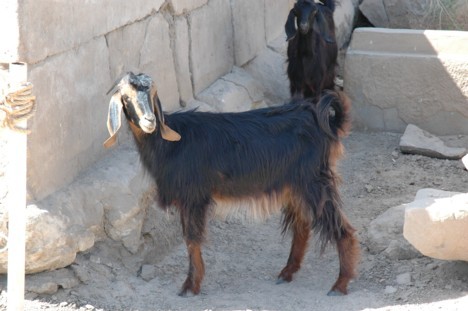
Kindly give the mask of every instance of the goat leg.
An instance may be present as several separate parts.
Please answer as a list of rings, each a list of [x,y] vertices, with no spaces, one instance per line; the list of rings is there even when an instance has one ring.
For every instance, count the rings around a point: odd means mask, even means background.
[[[330,296],[338,296],[347,294],[347,287],[350,280],[356,276],[356,268],[360,255],[359,243],[354,234],[354,230],[344,216],[343,219],[343,231],[341,237],[337,241],[337,248],[339,257],[340,267],[339,277],[327,295]]]
[[[306,221],[301,221],[296,219],[293,224],[293,238],[289,257],[286,266],[284,267],[279,275],[276,283],[279,284],[292,281],[293,274],[299,270],[306,251],[310,234],[311,227],[310,222]]]
[[[201,282],[202,282],[204,276],[205,270],[204,264],[201,252],[201,246],[199,243],[195,243],[187,241],[187,247],[189,255],[189,269],[187,277],[184,283],[180,292],[179,291],[179,296],[186,296],[189,291],[196,295],[200,293]]]

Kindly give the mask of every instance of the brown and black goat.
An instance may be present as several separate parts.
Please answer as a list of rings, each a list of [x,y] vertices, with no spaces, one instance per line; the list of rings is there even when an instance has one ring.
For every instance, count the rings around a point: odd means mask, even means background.
[[[294,6],[289,13],[285,27],[288,44],[287,52],[288,62],[287,71],[290,84],[290,88],[291,96],[317,99],[320,95],[322,91],[328,89],[333,90],[335,85],[335,68],[337,64],[337,56],[338,52],[335,34],[335,26],[333,18],[333,13],[335,9],[335,0],[324,0],[320,3],[317,3],[313,0],[297,0]]]
[[[336,171],[336,165],[344,150],[340,139],[348,133],[350,103],[343,93],[325,92],[315,106],[304,100],[294,101],[279,107],[261,109],[238,113],[212,113],[192,111],[164,114],[154,85],[150,77],[144,74],[127,73],[118,84],[109,106],[108,128],[111,136],[104,144],[107,148],[115,143],[117,132],[121,125],[122,110],[130,125],[143,165],[156,183],[159,203],[163,207],[175,206],[180,214],[182,229],[188,251],[189,263],[188,274],[179,295],[199,294],[205,271],[201,248],[205,235],[208,215],[211,209],[222,209],[221,214],[226,214],[229,207],[246,208],[248,214],[264,215],[283,210],[283,232],[290,230],[293,236],[289,259],[278,277],[278,282],[291,282],[294,273],[298,271],[306,250],[311,230],[319,234],[322,250],[329,242],[336,243],[339,255],[340,269],[338,278],[329,292],[330,295],[346,294],[349,281],[354,277],[359,254],[359,244],[354,235],[354,230],[344,214],[338,190],[339,177]]]

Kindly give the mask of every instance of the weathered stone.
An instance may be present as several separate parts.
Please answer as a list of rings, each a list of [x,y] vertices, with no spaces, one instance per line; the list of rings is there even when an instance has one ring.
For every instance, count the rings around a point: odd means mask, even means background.
[[[265,0],[265,25],[266,41],[270,42],[274,40],[285,33],[284,28],[290,8],[290,0]]]
[[[405,214],[404,229],[403,233],[405,238],[417,249],[423,254],[430,257],[447,260],[461,260],[468,261],[468,245],[463,237],[468,236],[468,194],[431,189],[422,189],[417,192],[415,200],[406,206]]]
[[[188,13],[193,10],[198,8],[208,3],[208,0],[169,0],[169,4],[171,7],[175,15],[179,15]]]
[[[404,153],[409,153],[444,159],[459,159],[464,156],[468,151],[464,148],[455,148],[446,146],[444,142],[439,138],[421,129],[414,125],[409,124],[400,140],[400,150]]]
[[[209,87],[198,95],[197,99],[210,105],[220,112],[237,112],[250,110],[252,105],[252,101],[246,89],[231,82],[221,79],[219,79]]]
[[[380,27],[387,28],[389,25],[389,19],[387,15],[384,4],[384,0],[363,0],[359,6],[359,8],[363,15],[376,27]]]
[[[141,271],[140,276],[143,280],[148,281],[150,281],[156,277],[157,268],[153,265],[144,265],[141,267]]]
[[[235,63],[237,66],[241,66],[252,59],[266,46],[265,35],[265,5],[264,0],[258,0],[254,1],[248,0],[238,0],[234,1],[231,1],[233,19],[234,37],[234,49]]]
[[[233,83],[238,86],[240,86],[244,88],[253,102],[257,102],[263,100],[264,96],[261,84],[250,76],[247,71],[241,68],[237,67],[233,67],[232,72],[222,77],[222,79]]]
[[[268,101],[275,104],[283,103],[288,100],[290,96],[289,91],[289,81],[286,74],[286,67],[287,65],[285,57],[269,49],[265,49],[263,52],[245,66],[244,69],[256,80],[262,83],[263,89]]]
[[[405,272],[407,273],[404,273],[397,275],[396,279],[396,283],[400,285],[407,285],[411,284],[412,280],[411,274],[409,272]]]
[[[359,0],[354,0],[350,1],[342,1],[336,6],[334,14],[335,32],[337,44],[339,49],[340,49],[347,45],[350,39],[353,28],[356,12],[358,5]]]
[[[208,104],[198,100],[193,99],[188,102],[183,110],[192,110],[194,109],[198,111],[207,112],[216,112],[217,110],[216,108]]]
[[[364,127],[374,130],[389,130],[403,132],[407,124],[414,124],[437,135],[468,134],[468,106],[465,101],[468,96],[468,85],[467,81],[468,63],[463,60],[468,51],[468,34],[463,32],[445,31],[430,31],[398,29],[359,28],[354,31],[351,44],[347,51],[344,72],[344,89],[353,102],[353,117],[355,128]],[[378,123],[372,116],[374,112],[381,109]],[[385,115],[385,121],[383,111],[390,109]]]
[[[193,99],[193,92],[190,69],[189,58],[190,53],[189,49],[190,42],[188,30],[188,25],[187,21],[185,17],[179,17],[175,19],[174,25],[175,31],[175,39],[174,37],[175,45],[174,49],[175,59],[175,64],[176,74],[180,96],[181,102],[186,103]]]
[[[26,273],[32,273],[61,268],[71,264],[75,259],[77,252],[85,251],[94,245],[95,241],[109,237],[121,243],[129,252],[134,253],[139,249],[142,243],[141,237],[144,218],[150,205],[154,204],[154,187],[149,179],[144,177],[140,169],[137,152],[124,146],[92,168],[78,180],[67,187],[40,201],[33,205],[29,205],[26,211]],[[166,222],[177,223],[173,218],[161,217],[165,212],[154,209],[152,224],[147,226],[162,226]],[[0,256],[0,273],[5,273],[7,268],[7,252],[2,252]],[[160,237],[168,240],[172,239],[170,229],[160,233]],[[3,212],[4,217],[0,221],[0,228],[6,228],[7,220]]]
[[[50,58],[47,62],[29,66],[29,80],[34,86],[37,110],[34,116],[28,124],[31,130],[28,140],[28,187],[29,193],[34,199],[39,200],[73,181],[77,174],[89,166],[105,154],[101,142],[107,138],[106,121],[109,97],[105,94],[114,81],[110,80],[108,57],[108,52],[105,39],[102,37],[91,41],[74,50]]]
[[[157,87],[159,96],[165,111],[174,111],[180,109],[180,100],[174,63],[174,59],[171,47],[171,41],[169,31],[169,26],[167,22],[161,14],[156,14],[149,22],[144,43],[140,51],[139,68],[152,77]]]
[[[34,1],[2,1],[0,5],[0,13],[6,8],[5,12],[16,19],[16,27],[11,28],[12,37],[3,38],[11,48],[10,59],[5,61],[16,61],[20,60],[29,63],[37,63],[46,58],[75,48],[116,29],[147,16],[152,11],[158,11],[165,0],[148,1],[141,0],[122,2],[117,6],[113,0],[93,1],[84,1],[76,0],[61,2],[53,0],[43,0],[39,5]],[[98,68],[104,68],[103,64]],[[0,55],[4,54],[0,50]]]
[[[80,281],[76,277],[72,271],[67,269],[61,269],[53,271],[47,272],[32,275],[27,277],[25,283],[26,291],[31,292],[38,294],[52,294],[58,291],[58,288],[61,287],[65,289],[69,289],[74,287],[80,284]]]
[[[369,251],[373,254],[383,253],[390,258],[395,259],[411,259],[419,256],[419,254],[404,238],[402,234],[403,229],[405,206],[403,205],[395,207],[389,209],[372,221],[369,226],[367,244]]]
[[[192,12],[188,18],[189,28],[189,32],[191,40],[191,50],[190,61],[191,65],[194,94],[196,95],[216,81],[220,77],[228,73],[231,69],[234,63],[232,16],[229,0],[220,0],[216,1],[211,1],[205,6]]]

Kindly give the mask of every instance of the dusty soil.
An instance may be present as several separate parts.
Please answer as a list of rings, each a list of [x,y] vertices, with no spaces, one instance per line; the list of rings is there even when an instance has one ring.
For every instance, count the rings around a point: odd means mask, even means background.
[[[350,284],[349,296],[337,297],[325,296],[338,274],[338,262],[335,249],[330,246],[321,257],[312,241],[302,268],[291,283],[276,285],[275,280],[287,259],[290,243],[290,236],[281,237],[278,215],[262,223],[244,223],[234,220],[228,221],[210,220],[208,241],[204,249],[204,257],[207,271],[201,294],[195,297],[182,298],[176,295],[186,275],[187,263],[185,247],[182,243],[155,264],[147,267],[153,268],[151,277],[146,282],[141,276],[141,259],[129,254],[121,246],[100,242],[91,251],[79,255],[74,265],[70,268],[82,282],[71,289],[61,289],[53,295],[36,296],[28,292],[25,310],[254,310],[468,310],[468,263],[439,261],[424,257],[408,260],[390,260],[382,254],[371,255],[366,248],[367,230],[369,223],[388,208],[412,201],[417,191],[422,188],[434,188],[452,191],[467,192],[468,174],[459,161],[438,160],[421,156],[400,154],[398,147],[400,134],[359,132],[355,131],[344,141],[347,151],[346,158],[341,162],[340,171],[343,178],[341,189],[346,208],[346,212],[358,232],[362,248],[359,277]],[[448,144],[468,144],[467,137],[448,138]],[[411,280],[400,285],[396,278],[403,273],[410,273]],[[0,306],[5,306],[5,290],[0,298]]]

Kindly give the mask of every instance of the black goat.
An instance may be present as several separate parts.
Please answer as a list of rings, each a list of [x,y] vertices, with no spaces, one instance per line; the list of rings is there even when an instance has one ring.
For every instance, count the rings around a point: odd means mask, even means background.
[[[320,235],[322,251],[329,241],[337,244],[341,273],[328,294],[346,294],[349,281],[354,277],[359,253],[358,241],[354,236],[354,230],[343,213],[338,190],[339,177],[335,171],[337,161],[343,153],[343,147],[339,139],[348,133],[350,104],[343,94],[335,92],[326,92],[316,105],[303,101],[292,102],[279,107],[261,109],[239,113],[211,113],[192,111],[163,115],[155,87],[150,77],[143,74],[128,73],[120,82],[110,102],[108,128],[111,136],[104,144],[107,148],[115,142],[117,132],[121,125],[120,115],[123,109],[138,147],[142,163],[157,184],[159,204],[164,207],[175,206],[180,214],[181,224],[189,255],[189,266],[188,275],[179,295],[185,295],[189,291],[198,295],[205,270],[201,250],[206,229],[207,217],[211,208],[227,209],[230,203],[246,203],[243,208],[250,209],[250,213],[263,215],[283,210],[283,233],[290,229],[293,234],[292,246],[287,264],[279,275],[278,282],[290,282],[294,273],[299,270],[312,229]]]
[[[288,64],[287,71],[290,82],[290,88],[291,96],[317,99],[323,90],[330,89],[334,89],[335,69],[337,62],[337,56],[338,52],[335,34],[335,27],[333,17],[333,13],[335,9],[335,0],[322,0],[323,4],[315,3],[314,0],[297,0],[293,8],[289,13],[285,27],[288,43],[287,55],[288,57]]]

